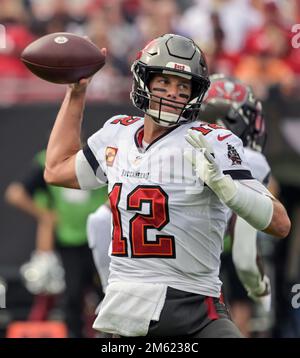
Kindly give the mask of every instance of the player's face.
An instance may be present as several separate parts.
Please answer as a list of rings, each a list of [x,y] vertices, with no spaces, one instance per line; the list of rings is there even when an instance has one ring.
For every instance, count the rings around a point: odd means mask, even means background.
[[[180,114],[183,108],[180,104],[185,104],[190,100],[192,90],[191,85],[191,81],[182,77],[173,75],[156,74],[150,82],[149,87],[150,91],[153,95],[150,104],[151,109],[159,110],[160,103],[159,98],[167,99],[162,101],[161,111],[169,112],[177,114]],[[174,101],[179,103],[169,102]]]

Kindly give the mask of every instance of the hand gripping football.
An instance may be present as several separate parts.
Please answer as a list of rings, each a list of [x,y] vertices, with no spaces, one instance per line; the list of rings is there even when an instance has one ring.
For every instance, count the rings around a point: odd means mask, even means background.
[[[71,33],[52,33],[38,39],[27,46],[21,54],[21,59],[28,69],[37,76],[47,81],[55,83],[64,84],[77,83],[80,79],[90,77],[103,67],[105,63],[105,57],[98,48],[92,42],[85,38]]]

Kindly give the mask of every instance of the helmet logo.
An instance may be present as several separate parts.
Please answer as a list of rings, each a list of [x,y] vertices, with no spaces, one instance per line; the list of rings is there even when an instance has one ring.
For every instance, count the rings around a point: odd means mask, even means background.
[[[246,101],[248,92],[246,87],[242,85],[239,83],[230,82],[226,81],[218,81],[214,83],[212,83],[212,84],[208,91],[207,98],[204,100],[208,101],[211,99],[215,99],[217,98],[226,100],[230,100],[234,102],[240,103],[244,103]]]
[[[174,68],[180,70],[184,70],[185,68],[185,66],[183,65],[176,64],[175,63]]]
[[[171,68],[178,70],[187,72],[191,72],[191,70],[190,66],[183,64],[172,62],[168,62],[166,66],[166,67]]]

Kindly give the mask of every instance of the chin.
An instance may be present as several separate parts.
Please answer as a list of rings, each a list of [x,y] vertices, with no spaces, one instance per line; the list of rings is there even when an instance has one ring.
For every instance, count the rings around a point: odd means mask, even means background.
[[[174,114],[179,115],[180,115],[181,111],[177,110],[178,109],[173,109],[169,107],[163,107],[162,105],[161,111]]]

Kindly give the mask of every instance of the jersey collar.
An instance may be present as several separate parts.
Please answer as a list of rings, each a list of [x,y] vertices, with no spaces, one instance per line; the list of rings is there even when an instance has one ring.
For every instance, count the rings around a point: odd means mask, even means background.
[[[144,126],[143,124],[140,128],[139,127],[135,133],[134,138],[134,139],[136,146],[137,147],[139,151],[146,151],[154,144],[170,133],[174,130],[180,126],[178,125],[173,127],[168,130],[158,137],[148,145],[146,149],[143,147],[142,142],[144,135]]]

